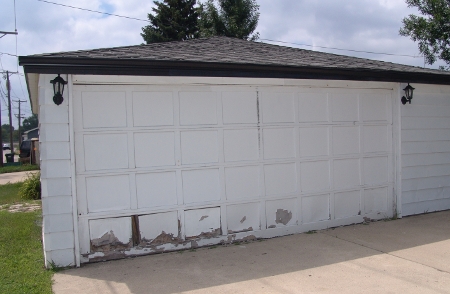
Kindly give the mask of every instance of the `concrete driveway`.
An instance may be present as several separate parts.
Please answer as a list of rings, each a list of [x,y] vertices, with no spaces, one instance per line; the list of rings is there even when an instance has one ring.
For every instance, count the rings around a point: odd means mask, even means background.
[[[20,182],[26,180],[28,174],[33,174],[39,172],[39,170],[33,170],[35,171],[16,172],[12,173],[8,173],[0,174],[0,185],[3,185],[9,183],[7,182],[13,183]]]
[[[311,292],[330,293],[450,293],[450,211],[445,211],[404,218],[399,220],[374,222],[366,225],[355,225],[320,231],[312,234],[301,234],[236,245],[222,246],[133,258],[87,265],[80,268],[63,271],[54,275],[54,284],[53,289],[55,293],[233,293],[307,293]]]

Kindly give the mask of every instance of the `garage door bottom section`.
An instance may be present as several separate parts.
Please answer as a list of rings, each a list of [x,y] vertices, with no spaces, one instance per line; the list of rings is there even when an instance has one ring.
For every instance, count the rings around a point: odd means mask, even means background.
[[[314,199],[287,199],[271,201],[260,203],[250,203],[227,206],[225,210],[220,207],[212,207],[188,210],[164,212],[151,214],[99,219],[92,219],[88,221],[90,240],[90,249],[85,248],[82,258],[82,263],[124,258],[132,256],[151,254],[179,250],[192,249],[206,246],[223,245],[260,239],[318,230],[327,228],[385,218],[387,214],[373,213],[361,213],[360,209],[353,210],[348,207],[342,209],[341,213],[342,219],[330,220],[328,209],[320,209],[320,205],[328,202],[329,198],[325,195]],[[308,205],[308,210],[301,213],[301,218],[296,208],[298,201]],[[262,225],[261,211],[266,219]],[[221,211],[226,211],[225,216],[221,217]],[[266,206],[261,210],[261,205]],[[312,209],[315,205],[317,209]]]

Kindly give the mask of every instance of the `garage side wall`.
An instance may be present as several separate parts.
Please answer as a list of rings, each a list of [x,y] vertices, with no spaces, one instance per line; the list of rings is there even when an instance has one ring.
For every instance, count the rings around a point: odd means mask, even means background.
[[[402,155],[402,215],[404,216],[442,210],[450,209],[450,86],[412,84],[415,88],[412,104],[401,105],[402,121],[401,133]]]
[[[67,85],[64,95],[64,102],[58,106],[53,103],[53,90],[50,80],[54,79],[56,75],[41,75],[39,81],[39,92],[40,148],[41,152],[40,156],[43,217],[43,230],[45,263],[47,267],[51,264],[58,266],[66,266],[75,265],[74,227],[73,216],[71,176],[71,162],[69,126],[69,113],[68,98],[67,94],[70,90]],[[67,76],[63,75],[64,80],[68,80]]]

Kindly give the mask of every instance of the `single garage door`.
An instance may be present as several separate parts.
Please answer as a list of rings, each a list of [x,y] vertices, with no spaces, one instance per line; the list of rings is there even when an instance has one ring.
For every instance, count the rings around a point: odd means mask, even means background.
[[[76,174],[80,245],[83,262],[239,240],[276,236],[358,222],[365,218],[383,218],[393,214],[392,98],[392,91],[379,89],[315,88],[268,86],[215,86],[91,85],[76,85],[74,89],[74,119]]]

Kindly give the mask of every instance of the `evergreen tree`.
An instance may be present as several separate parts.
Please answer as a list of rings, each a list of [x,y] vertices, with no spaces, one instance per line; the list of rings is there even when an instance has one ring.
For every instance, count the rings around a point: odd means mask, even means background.
[[[423,16],[410,15],[406,18],[403,19],[403,26],[400,30],[400,35],[404,36],[408,36],[414,41],[418,41],[419,50],[425,57],[427,64],[433,64],[438,58],[450,65],[450,0],[406,0],[408,7],[416,7]]]
[[[147,44],[156,42],[160,42],[191,39],[199,37],[198,20],[198,8],[194,7],[196,4],[196,0],[163,0],[162,2],[154,1],[156,7],[152,8],[154,15],[149,12],[148,17],[150,24],[142,28],[143,33],[141,35]]]
[[[259,18],[259,6],[256,2],[256,0],[218,0],[218,9],[214,3],[214,0],[208,0],[206,3],[201,5],[200,25],[201,37],[208,37],[216,35],[234,37],[242,39],[256,41],[259,37],[259,33],[252,34],[257,26]]]

